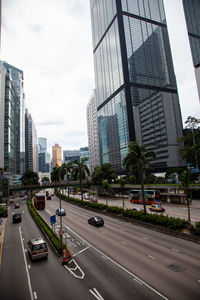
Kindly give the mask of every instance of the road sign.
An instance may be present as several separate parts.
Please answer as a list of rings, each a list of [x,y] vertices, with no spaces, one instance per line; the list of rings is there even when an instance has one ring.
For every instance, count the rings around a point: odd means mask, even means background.
[[[52,215],[54,216],[50,216],[50,221],[51,225],[55,224],[56,222],[56,215]]]

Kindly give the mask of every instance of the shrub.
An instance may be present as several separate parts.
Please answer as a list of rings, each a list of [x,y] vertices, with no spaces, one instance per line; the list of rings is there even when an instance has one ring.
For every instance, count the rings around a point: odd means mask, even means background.
[[[200,236],[200,222],[196,222],[195,224],[196,225],[191,228],[191,232],[195,235],[196,235]]]
[[[8,216],[8,212],[4,207],[0,207],[0,217],[7,217]]]
[[[61,255],[61,250],[62,252],[60,240],[54,233],[45,221],[42,219],[33,206],[30,199],[28,201],[28,207],[31,214],[36,221],[42,228],[47,235],[50,240],[57,251],[58,254]]]

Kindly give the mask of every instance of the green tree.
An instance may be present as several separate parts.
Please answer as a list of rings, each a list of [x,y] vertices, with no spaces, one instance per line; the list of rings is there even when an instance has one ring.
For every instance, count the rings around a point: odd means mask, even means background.
[[[31,170],[27,170],[22,176],[21,179],[23,185],[33,185],[38,184],[38,182],[39,178],[37,173]]]
[[[181,183],[182,188],[183,188],[187,198],[186,198],[188,210],[188,219],[189,223],[191,222],[190,213],[190,190],[191,176],[189,171],[187,170],[185,170],[179,175],[179,179]]]
[[[112,164],[107,163],[103,163],[95,168],[93,173],[92,174],[92,183],[97,186],[97,185],[101,186],[103,181],[104,180],[108,180],[109,184],[110,183],[117,178],[117,176],[116,172],[111,165]]]
[[[80,181],[81,197],[82,201],[83,199],[83,189],[82,182],[90,173],[87,164],[85,164],[88,159],[88,158],[85,157],[80,160],[82,161],[74,160],[72,161],[73,165],[73,175],[75,179],[79,179]]]
[[[49,184],[49,178],[47,177],[43,177],[41,181],[42,181],[42,183],[48,182]]]
[[[186,126],[184,132],[184,136],[178,140],[179,144],[180,144],[179,149],[179,153],[182,159],[188,163],[189,163],[191,167],[200,168],[200,120],[199,120],[194,117],[189,116],[185,122]]]
[[[107,179],[106,179],[102,181],[102,188],[105,192],[106,198],[106,204],[108,207],[108,199],[107,198],[110,187],[110,185]]]
[[[123,194],[124,187],[126,183],[126,179],[122,177],[119,179],[120,188],[122,196],[122,205],[124,211],[124,192]]]
[[[54,182],[60,182],[60,168],[61,167],[58,166],[54,167],[51,173],[51,181]]]
[[[129,151],[127,155],[124,159],[123,163],[126,168],[126,169],[131,170],[137,169],[139,171],[142,194],[142,197],[144,209],[144,213],[146,214],[146,207],[144,189],[144,173],[148,166],[150,161],[156,158],[156,156],[155,152],[146,150],[144,145],[139,146],[137,142],[130,142],[129,147]]]

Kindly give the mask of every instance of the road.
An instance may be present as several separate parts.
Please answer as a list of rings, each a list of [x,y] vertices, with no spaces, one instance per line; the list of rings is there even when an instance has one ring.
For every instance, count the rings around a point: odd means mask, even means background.
[[[75,239],[71,241],[74,246],[74,256],[71,262],[67,266],[63,266],[58,258],[52,250],[49,244],[49,256],[47,260],[41,260],[37,262],[32,262],[27,253],[26,246],[29,239],[42,236],[41,231],[33,220],[28,211],[25,199],[17,199],[20,204],[20,208],[16,210],[11,206],[9,210],[9,215],[6,222],[5,236],[3,246],[3,253],[1,259],[0,282],[0,299],[11,300],[9,299],[21,300],[25,300],[29,299],[33,300],[40,299],[48,300],[63,299],[97,299],[101,300],[106,299],[167,299],[166,297],[142,281],[121,265],[111,259],[98,249],[88,243],[82,238],[74,234]],[[12,224],[12,216],[13,212],[22,212],[22,222],[17,224]],[[49,209],[57,207],[58,203],[56,199],[49,201]],[[87,225],[89,231],[93,237],[98,233],[97,228],[92,228]],[[48,210],[42,212],[49,217]],[[100,228],[99,233],[103,230]]]
[[[174,204],[164,203],[166,204],[162,204],[162,205],[165,209],[164,215],[172,216],[174,217],[186,219],[188,218],[188,209],[186,205],[180,204]],[[193,200],[191,206],[190,204],[191,221],[193,224],[200,221],[200,200]],[[123,205],[122,199],[117,198],[115,199],[107,199],[109,207],[110,206],[115,206],[122,207]],[[124,198],[125,209],[131,209],[134,207],[139,207],[143,208],[143,205],[131,203],[129,199],[128,198]],[[106,204],[106,199],[104,198],[98,197],[98,202],[101,203]],[[73,195],[71,194],[72,197],[77,197],[75,198],[81,199],[81,195]],[[156,213],[150,211],[147,205],[147,212],[150,213]]]
[[[62,205],[66,210],[67,216],[63,217],[63,221],[66,232],[64,238],[73,251],[75,256],[81,252],[85,257],[90,256],[91,249],[97,252],[99,257],[104,257],[105,261],[110,262],[127,272],[130,272],[139,278],[166,297],[170,299],[199,299],[200,295],[200,262],[199,257],[200,249],[200,245],[156,232],[106,216],[97,213],[105,219],[105,226],[102,228],[95,228],[87,223],[88,218],[93,215],[92,211],[87,210],[62,201]],[[47,201],[47,209],[43,214],[48,220],[50,215],[54,214],[59,205],[58,201],[55,196],[51,201]],[[84,265],[84,260],[80,260],[80,265]],[[57,222],[57,231],[59,227],[59,219]],[[107,274],[107,265],[104,270]]]

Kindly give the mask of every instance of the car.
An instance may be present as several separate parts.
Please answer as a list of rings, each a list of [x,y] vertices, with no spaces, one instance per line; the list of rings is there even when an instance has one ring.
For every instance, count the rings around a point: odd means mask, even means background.
[[[28,241],[27,245],[28,249],[27,249],[30,256],[31,260],[37,260],[43,258],[47,258],[48,256],[48,248],[46,243],[43,239],[39,237],[39,238],[32,239]]]
[[[85,193],[84,195],[83,193],[83,197],[85,200],[89,200],[90,198],[90,197],[89,193]]]
[[[139,207],[133,207],[132,210],[140,212],[143,212],[144,211],[143,208]]]
[[[93,216],[95,217],[90,217],[92,218],[88,219],[88,224],[96,226],[103,226],[104,225],[104,221],[101,217],[97,216]]]
[[[151,211],[158,212],[165,212],[165,208],[158,204],[153,204],[155,205],[150,205],[149,208]]]
[[[14,208],[14,209],[18,209],[20,207],[19,203],[15,203]]]
[[[51,200],[51,195],[47,195],[47,200]]]
[[[56,211],[56,215],[61,216],[66,216],[66,212],[64,208],[59,209],[61,208],[57,209]]]
[[[21,213],[14,213],[13,216],[13,224],[15,223],[19,223],[23,220],[22,219]]]
[[[90,201],[93,202],[97,202],[99,201],[95,198],[91,198]]]

